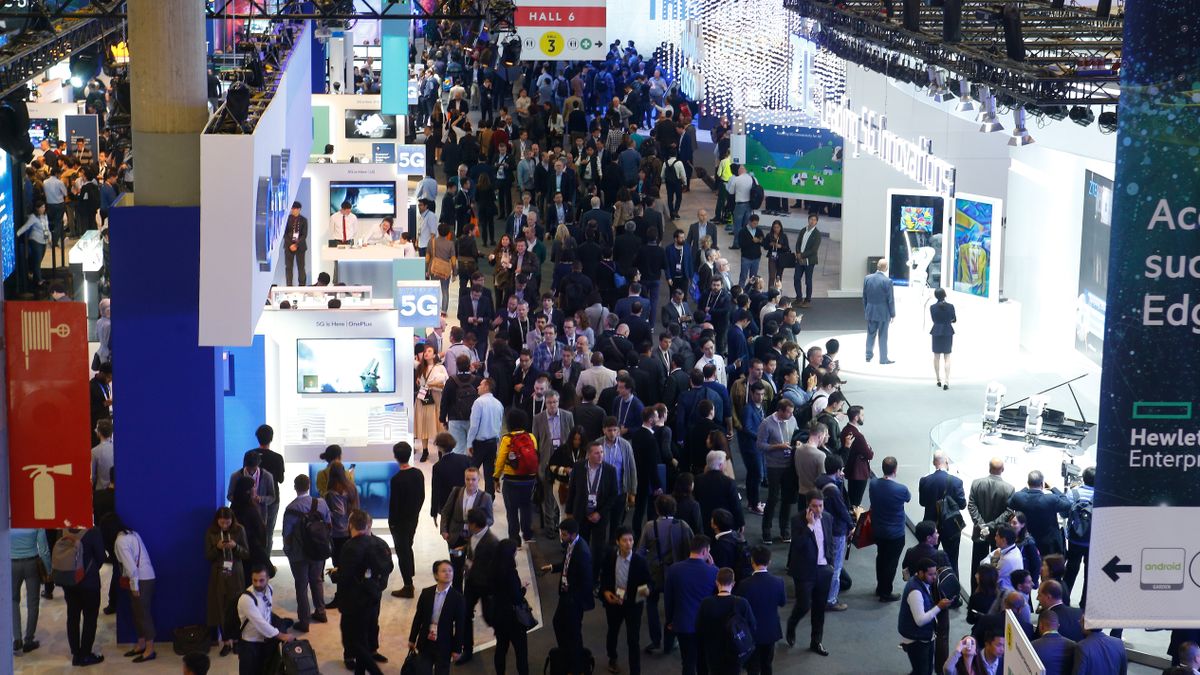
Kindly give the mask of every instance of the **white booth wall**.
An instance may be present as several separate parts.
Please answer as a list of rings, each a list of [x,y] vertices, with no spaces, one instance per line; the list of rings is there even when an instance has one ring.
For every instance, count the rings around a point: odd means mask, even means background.
[[[312,107],[329,107],[329,141],[334,147],[333,162],[349,162],[352,156],[364,156],[370,159],[373,143],[385,143],[404,144],[405,116],[396,116],[396,138],[364,139],[347,139],[345,132],[345,111],[350,110],[366,110],[377,111],[381,109],[381,96],[377,94],[371,95],[339,94],[313,94],[312,99]],[[314,135],[320,137],[319,130],[314,130]]]
[[[57,120],[59,140],[64,139],[65,127],[65,116],[80,114],[80,104],[73,102],[64,103],[50,102],[29,102],[27,106],[29,119],[52,119]]]
[[[1085,169],[1113,177],[1116,134],[1103,134],[1095,124],[1085,129],[1067,120],[1049,121],[1041,128],[1031,115],[1027,124],[1036,143],[1018,148],[1007,145],[1014,125],[1012,115],[1002,116],[1003,132],[980,133],[973,113],[954,113],[955,100],[937,104],[926,92],[855,65],[847,65],[847,90],[854,110],[864,107],[886,115],[888,130],[915,143],[922,136],[931,139],[933,154],[956,167],[956,191],[1002,199],[1005,219],[1001,248],[992,273],[1001,274],[1002,296],[1019,304],[1021,345],[1045,354],[1073,354],[1074,309],[1077,292]],[[841,289],[831,295],[847,297],[860,296],[868,257],[884,254],[888,189],[922,189],[920,185],[873,156],[845,154]]]
[[[399,231],[407,228],[408,175],[399,173],[396,164],[325,163],[311,163],[306,166],[304,177],[309,180],[312,218],[309,224],[309,276],[314,279],[316,274],[323,271],[333,274],[334,263],[325,259],[328,241],[331,237],[330,228],[330,182],[351,181],[389,181],[395,183],[397,211],[394,227]],[[365,232],[371,227],[377,226],[382,218],[359,218],[358,231]]]

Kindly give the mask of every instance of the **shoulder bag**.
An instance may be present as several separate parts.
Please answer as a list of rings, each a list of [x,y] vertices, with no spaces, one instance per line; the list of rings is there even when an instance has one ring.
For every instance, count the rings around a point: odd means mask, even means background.
[[[936,504],[936,509],[938,520],[938,525],[949,525],[961,530],[965,528],[965,521],[961,513],[961,510],[956,501],[948,494],[949,484],[949,475],[947,475],[943,486],[943,494]]]
[[[449,279],[453,272],[451,262],[437,256],[437,244],[441,237],[437,237],[433,240],[430,264],[430,275],[439,280],[444,280]]]

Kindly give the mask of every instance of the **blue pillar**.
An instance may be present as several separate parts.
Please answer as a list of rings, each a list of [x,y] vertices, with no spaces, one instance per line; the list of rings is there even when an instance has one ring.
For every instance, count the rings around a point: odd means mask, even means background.
[[[156,596],[153,608],[160,641],[169,642],[174,627],[205,623],[208,564],[204,557],[203,536],[217,506],[223,503],[223,387],[219,349],[198,346],[200,207],[132,207],[112,209],[111,264],[115,304],[120,308],[114,315],[113,341],[120,353],[113,392],[119,390],[114,407],[117,510],[123,520],[143,537],[156,574]],[[118,638],[128,642],[134,637],[123,602]],[[172,246],[157,250],[152,247],[169,229]]]
[[[224,464],[220,475],[227,476],[243,466],[244,452],[257,445],[254,432],[266,419],[266,389],[264,339],[263,335],[255,335],[252,344],[246,347],[227,347],[222,350],[222,363],[225,386],[223,400],[224,422],[223,436],[225,447],[223,458]]]

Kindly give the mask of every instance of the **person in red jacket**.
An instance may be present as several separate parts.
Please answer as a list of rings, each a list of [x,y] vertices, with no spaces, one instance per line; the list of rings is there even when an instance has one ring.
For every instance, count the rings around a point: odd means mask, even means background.
[[[861,430],[864,423],[864,411],[862,406],[851,406],[847,414],[849,422],[841,433],[841,445],[846,458],[846,472],[850,502],[853,507],[860,506],[871,472],[870,461],[874,456],[871,446],[867,441]]]

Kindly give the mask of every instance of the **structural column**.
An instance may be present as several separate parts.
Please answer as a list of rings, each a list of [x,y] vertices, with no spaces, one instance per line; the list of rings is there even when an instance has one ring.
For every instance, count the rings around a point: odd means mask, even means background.
[[[203,534],[223,496],[222,456],[223,388],[217,348],[198,346],[200,253],[200,136],[207,119],[204,4],[190,1],[129,0],[133,145],[136,158],[135,200],[111,211],[111,271],[114,303],[113,338],[115,350],[114,408],[117,511],[128,526],[141,533],[156,574],[154,613],[160,648],[168,648],[174,627],[204,623],[207,564],[203,554]],[[118,636],[123,643],[134,639],[127,601],[119,604]]]

